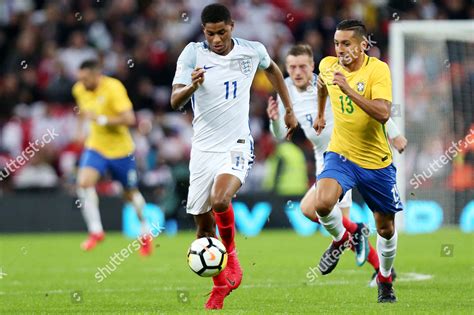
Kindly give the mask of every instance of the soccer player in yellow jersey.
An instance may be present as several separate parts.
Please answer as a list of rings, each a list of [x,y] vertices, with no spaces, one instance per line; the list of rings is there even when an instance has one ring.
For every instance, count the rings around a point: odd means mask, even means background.
[[[334,37],[334,41],[337,57],[326,57],[319,63],[318,116],[314,123],[314,128],[319,135],[327,123],[324,118],[326,99],[329,94],[334,120],[334,126],[329,145],[324,158],[324,169],[318,177],[314,207],[321,223],[332,236],[334,240],[321,259],[319,268],[323,274],[328,274],[335,268],[342,253],[350,245],[352,236],[342,225],[341,211],[332,211],[337,201],[343,197],[346,192],[354,187],[358,189],[374,215],[377,229],[377,251],[380,262],[379,272],[377,276],[378,288],[378,302],[395,302],[396,298],[393,290],[391,273],[396,252],[397,242],[397,234],[394,224],[395,213],[403,208],[396,185],[396,170],[392,163],[392,153],[386,137],[385,124],[390,117],[392,96],[389,65],[364,53],[367,48],[366,31],[364,24],[357,20],[345,20],[338,24]]]
[[[83,250],[90,250],[105,238],[101,222],[95,185],[105,172],[109,171],[114,179],[120,181],[124,189],[124,199],[128,201],[133,205],[142,224],[141,247],[140,254],[149,255],[152,249],[150,233],[142,213],[145,202],[143,197],[137,188],[137,175],[134,154],[134,144],[129,129],[136,121],[131,102],[122,83],[118,80],[101,74],[101,68],[96,60],[87,60],[82,63],[78,72],[78,82],[73,86],[72,93],[79,107],[79,118],[77,140],[83,141],[83,123],[87,120],[90,124],[89,133],[85,142],[85,149],[81,157],[77,182],[77,193],[81,201],[81,210],[89,232],[89,238],[80,245]]]

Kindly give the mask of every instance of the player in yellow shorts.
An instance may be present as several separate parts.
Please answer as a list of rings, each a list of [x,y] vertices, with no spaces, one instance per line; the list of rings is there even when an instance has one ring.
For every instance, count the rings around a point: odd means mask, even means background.
[[[78,72],[78,81],[73,87],[72,91],[80,110],[77,137],[77,141],[83,141],[83,124],[86,119],[90,124],[89,133],[85,142],[85,149],[81,157],[77,182],[77,193],[81,201],[81,210],[89,232],[89,238],[80,245],[83,250],[90,250],[105,238],[100,218],[98,197],[94,187],[104,172],[109,171],[114,179],[120,181],[124,189],[124,199],[133,205],[142,224],[141,247],[140,254],[149,255],[152,250],[150,232],[142,213],[145,202],[144,198],[137,188],[137,175],[134,154],[134,144],[129,129],[136,121],[132,105],[125,88],[119,80],[101,74],[101,69],[97,61],[89,60],[82,63]]]

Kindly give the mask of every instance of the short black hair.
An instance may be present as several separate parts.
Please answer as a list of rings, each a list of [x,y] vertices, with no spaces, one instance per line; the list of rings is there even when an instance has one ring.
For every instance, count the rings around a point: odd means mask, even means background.
[[[100,69],[100,65],[98,60],[94,59],[89,59],[82,62],[79,67],[80,70],[86,69],[93,70],[98,70]]]
[[[231,23],[232,20],[230,12],[227,7],[221,4],[215,3],[213,4],[207,5],[203,10],[201,14],[201,22],[203,26],[207,23],[215,23],[224,22],[227,24]]]
[[[350,30],[354,31],[354,35],[362,39],[366,38],[366,32],[367,34],[366,28],[363,22],[359,20],[355,19],[347,19],[349,20],[344,20],[339,23],[336,28],[336,30]]]

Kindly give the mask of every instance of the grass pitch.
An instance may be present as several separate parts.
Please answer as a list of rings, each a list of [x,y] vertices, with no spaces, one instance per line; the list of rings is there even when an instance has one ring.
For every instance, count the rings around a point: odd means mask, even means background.
[[[328,313],[332,314],[403,313],[433,313],[472,314],[474,307],[474,235],[462,233],[454,229],[444,229],[434,234],[418,235],[399,235],[398,252],[395,264],[399,277],[394,286],[399,302],[391,305],[376,303],[377,289],[367,287],[373,269],[367,264],[360,268],[355,266],[354,254],[346,252],[333,273],[310,282],[307,277],[310,267],[315,267],[330,239],[319,234],[304,239],[290,230],[266,231],[254,238],[237,237],[237,243],[244,272],[243,284],[227,298],[222,313],[239,314],[281,314]],[[95,275],[99,268],[109,264],[109,258],[133,241],[117,233],[108,233],[105,241],[92,252],[83,252],[78,248],[86,233],[31,234],[0,235],[0,314],[21,313],[112,313],[116,314],[133,313],[147,314],[176,313],[186,314],[205,313],[203,306],[211,287],[210,279],[198,277],[189,270],[186,261],[186,251],[194,237],[194,233],[186,232],[174,237],[160,236],[154,241],[155,251],[151,257],[143,258],[135,253],[123,261],[111,275],[98,284]]]

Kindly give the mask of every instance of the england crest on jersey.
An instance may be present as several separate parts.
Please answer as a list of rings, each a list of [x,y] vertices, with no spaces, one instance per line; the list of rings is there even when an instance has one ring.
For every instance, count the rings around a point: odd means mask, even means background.
[[[249,75],[252,71],[252,62],[251,58],[242,58],[244,59],[239,59],[239,63],[240,71],[245,75]]]

